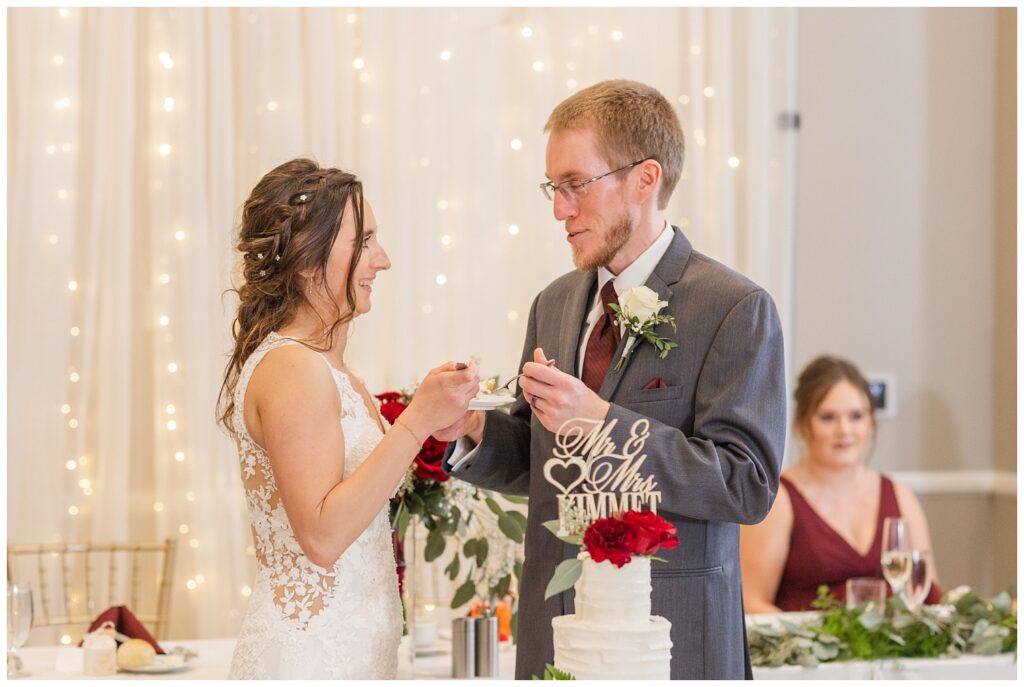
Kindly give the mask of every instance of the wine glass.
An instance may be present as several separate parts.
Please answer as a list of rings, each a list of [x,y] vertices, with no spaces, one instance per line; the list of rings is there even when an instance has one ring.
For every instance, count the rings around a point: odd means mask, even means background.
[[[910,552],[907,541],[905,523],[902,518],[888,517],[884,519],[881,560],[882,572],[892,589],[894,595],[900,594],[908,579],[910,572]]]
[[[930,551],[914,549],[909,554],[908,575],[902,591],[902,597],[908,610],[914,612],[921,606],[928,595],[932,584],[933,568],[932,560]]]
[[[21,677],[25,675],[22,671],[22,662],[16,651],[27,641],[32,626],[33,608],[33,603],[31,590],[17,585],[9,584],[7,592],[7,611],[8,677]]]

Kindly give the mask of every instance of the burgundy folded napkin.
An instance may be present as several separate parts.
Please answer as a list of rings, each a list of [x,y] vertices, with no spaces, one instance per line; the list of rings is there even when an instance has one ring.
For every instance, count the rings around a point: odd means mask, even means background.
[[[121,605],[109,608],[98,616],[89,627],[88,632],[92,632],[98,628],[106,621],[113,621],[116,631],[130,638],[142,639],[150,644],[158,654],[164,654],[165,652],[150,633],[144,626],[126,606]]]
[[[667,388],[667,384],[659,377],[655,377],[646,384],[643,388],[643,390],[650,390],[654,389]]]

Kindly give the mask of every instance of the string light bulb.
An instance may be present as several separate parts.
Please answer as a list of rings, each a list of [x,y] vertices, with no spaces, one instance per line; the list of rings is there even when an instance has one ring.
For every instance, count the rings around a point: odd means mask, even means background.
[[[442,61],[450,61],[452,57],[452,52],[446,49],[441,52],[439,56]]]
[[[68,422],[68,426],[72,429],[77,429],[79,425],[79,421],[75,418],[71,418]]]
[[[185,458],[186,457],[184,452],[180,451],[179,451],[175,453],[175,460],[178,462],[184,462]]]
[[[175,99],[169,96],[164,98],[164,102],[163,106],[165,111],[170,112],[174,110],[175,104]]]
[[[508,233],[513,236],[518,235],[520,231],[520,227],[516,224],[511,224],[508,228]]]
[[[530,38],[533,34],[532,29],[528,26],[522,27],[521,33],[522,37],[526,38]]]
[[[447,280],[447,279],[446,275],[442,274],[438,274],[435,279],[435,280],[438,285],[442,285],[446,284]]]
[[[365,65],[365,61],[360,57],[358,57],[353,60],[352,64],[354,69],[359,70],[363,69]]]

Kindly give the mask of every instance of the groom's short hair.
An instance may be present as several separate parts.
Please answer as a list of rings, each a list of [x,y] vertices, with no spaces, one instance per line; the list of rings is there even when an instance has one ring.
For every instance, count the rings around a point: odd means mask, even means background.
[[[665,208],[682,173],[685,148],[684,134],[676,112],[670,103],[657,89],[639,82],[627,80],[608,80],[584,88],[563,101],[553,110],[544,128],[545,134],[567,130],[588,128],[594,131],[599,150],[613,167],[622,166],[641,159],[655,159],[662,167],[662,185],[659,191],[658,204],[660,210]]]

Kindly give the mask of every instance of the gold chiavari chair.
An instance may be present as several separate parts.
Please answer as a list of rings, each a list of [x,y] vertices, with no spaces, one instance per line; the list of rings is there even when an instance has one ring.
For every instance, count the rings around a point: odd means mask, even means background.
[[[35,597],[33,627],[62,626],[83,624],[87,626],[102,612],[111,606],[126,605],[158,640],[164,637],[167,626],[175,556],[176,540],[169,538],[162,542],[9,544],[7,548],[7,581],[32,588]]]

